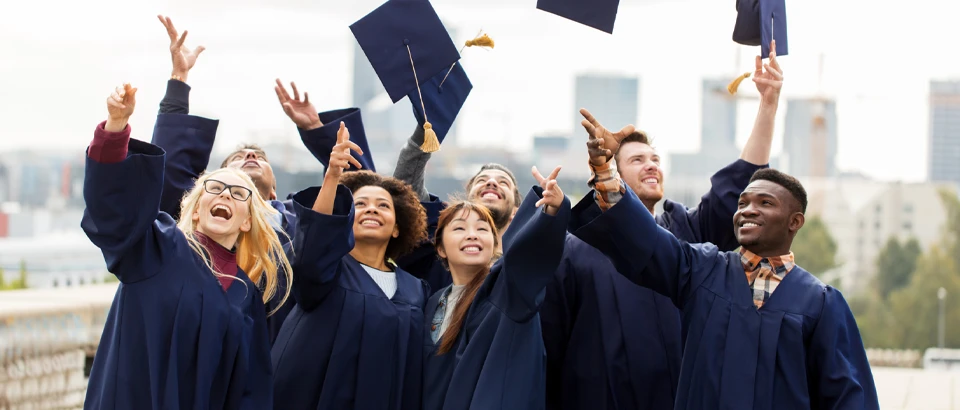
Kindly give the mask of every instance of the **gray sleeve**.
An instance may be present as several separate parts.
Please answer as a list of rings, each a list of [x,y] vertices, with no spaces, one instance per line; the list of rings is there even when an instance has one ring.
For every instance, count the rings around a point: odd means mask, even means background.
[[[420,148],[424,140],[424,131],[422,127],[418,125],[412,136],[406,142],[400,152],[397,163],[395,168],[394,177],[411,185],[411,186],[423,202],[429,202],[430,198],[424,182],[425,172],[425,167],[431,156],[430,153],[423,152]]]

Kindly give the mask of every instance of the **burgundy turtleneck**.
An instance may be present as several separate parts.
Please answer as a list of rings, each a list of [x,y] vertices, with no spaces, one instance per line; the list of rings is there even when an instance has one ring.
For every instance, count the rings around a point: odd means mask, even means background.
[[[238,269],[236,257],[236,253],[229,250],[200,232],[195,231],[194,234],[196,238],[206,249],[210,255],[212,264],[216,270],[224,275],[236,277]],[[226,291],[235,280],[224,276],[218,278],[222,286]]]

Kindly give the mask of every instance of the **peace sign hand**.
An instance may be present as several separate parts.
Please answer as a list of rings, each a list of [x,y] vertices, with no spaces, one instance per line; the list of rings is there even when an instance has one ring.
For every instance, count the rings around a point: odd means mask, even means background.
[[[539,171],[535,165],[532,169],[532,174],[535,179],[543,189],[542,197],[534,206],[539,207],[546,204],[544,211],[548,214],[552,216],[556,215],[564,201],[564,195],[556,180],[561,168],[560,166],[556,167],[548,177],[544,178]]]
[[[359,169],[363,168],[357,159],[350,154],[351,149],[361,155],[363,154],[362,149],[356,144],[349,140],[349,132],[345,126],[344,122],[341,121],[337,136],[337,143],[332,149],[329,162],[326,173],[325,178],[335,182],[338,181],[343,172],[352,165]]]

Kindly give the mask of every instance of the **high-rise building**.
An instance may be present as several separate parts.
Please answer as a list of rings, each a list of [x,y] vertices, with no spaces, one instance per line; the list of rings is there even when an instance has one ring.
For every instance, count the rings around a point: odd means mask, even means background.
[[[931,81],[929,101],[930,105],[929,158],[928,163],[930,180],[936,182],[949,182],[960,185],[960,81]]]

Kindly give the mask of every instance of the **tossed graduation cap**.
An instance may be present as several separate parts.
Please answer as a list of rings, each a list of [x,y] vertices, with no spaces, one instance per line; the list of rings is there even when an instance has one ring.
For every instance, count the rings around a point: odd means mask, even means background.
[[[437,73],[444,71],[458,60],[460,56],[452,40],[429,1],[425,0],[389,0],[350,26],[351,30],[388,94],[394,103],[413,92],[417,92],[419,97],[420,85],[432,79]],[[439,142],[429,121],[424,121],[425,145],[439,149]]]
[[[733,34],[733,40],[738,43],[744,45],[761,47],[761,59],[769,58],[771,41],[775,40],[776,56],[783,56],[788,54],[787,26],[785,0],[737,0],[737,17]],[[735,94],[742,81],[750,77],[751,73],[747,72],[734,79],[727,87],[729,94]]]
[[[306,131],[301,131],[301,140],[314,157],[322,163],[325,168],[329,165],[330,154],[337,141],[337,135],[341,120],[349,131],[351,141],[355,143],[361,148],[363,155],[359,156],[356,152],[351,151],[351,155],[359,161],[364,170],[376,172],[374,163],[364,131],[360,109],[354,107],[323,112],[319,113],[320,120],[324,125],[316,130]],[[357,170],[352,164],[346,171],[355,171]]]
[[[417,121],[422,124],[429,120],[436,135],[438,143],[437,147],[427,146],[426,138],[421,149],[425,152],[433,152],[437,150],[452,126],[473,87],[461,63],[455,63],[449,71],[445,70],[437,74],[429,81],[419,86],[422,97],[422,102],[416,90],[408,95]]]
[[[437,151],[460,111],[473,87],[460,62],[455,62],[448,69],[438,73],[426,83],[422,84],[419,89],[408,94],[408,98],[413,107],[414,116],[421,125],[433,120],[431,126],[437,137],[435,146],[425,138],[420,148],[425,152],[433,152]],[[477,47],[494,48],[495,42],[486,34],[481,35],[482,29],[475,38],[467,41],[459,51],[462,55],[463,50],[468,47]]]
[[[612,34],[620,0],[538,0],[536,8],[605,32]]]
[[[768,58],[770,51],[769,47],[771,40],[776,40],[776,46],[777,56],[784,56],[788,54],[787,24],[785,0],[737,0],[736,6],[737,10],[737,17],[733,33],[733,40],[738,43],[744,45],[761,47],[761,58]]]

